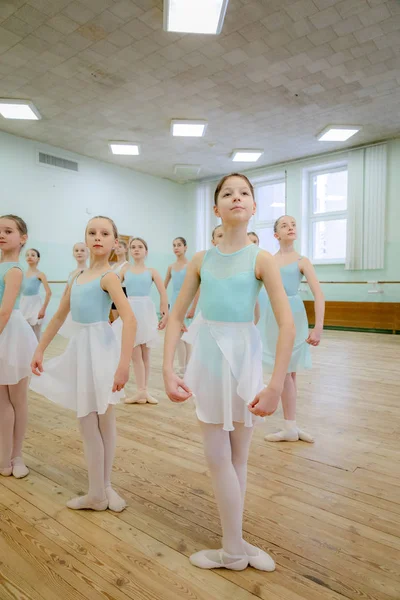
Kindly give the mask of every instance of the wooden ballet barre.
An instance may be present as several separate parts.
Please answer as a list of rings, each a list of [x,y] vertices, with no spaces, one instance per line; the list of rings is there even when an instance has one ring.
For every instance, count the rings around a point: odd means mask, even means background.
[[[54,280],[49,280],[48,283],[51,284],[66,284],[67,282],[67,280],[60,281]]]

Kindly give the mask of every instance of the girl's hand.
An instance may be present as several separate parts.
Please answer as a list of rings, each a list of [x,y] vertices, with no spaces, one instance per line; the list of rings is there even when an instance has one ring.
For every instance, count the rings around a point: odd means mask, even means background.
[[[158,329],[159,330],[164,330],[167,324],[168,318],[168,314],[164,314],[159,322]]]
[[[192,393],[181,378],[179,378],[172,370],[166,374],[164,372],[164,382],[165,388],[167,395],[172,402],[181,403],[185,401],[192,396]]]
[[[43,368],[43,351],[42,351],[38,348],[37,348],[34,354],[31,364],[31,369],[33,374],[37,376],[40,376],[44,369]]]
[[[188,332],[188,329],[185,324],[182,324],[181,329],[181,333],[185,333]]]
[[[114,381],[112,391],[113,393],[117,391],[121,391],[122,390],[129,379],[129,364],[127,367],[123,366],[123,367],[119,365],[115,373],[114,377]]]
[[[252,403],[249,405],[249,409],[252,414],[263,417],[272,415],[276,410],[278,406],[281,394],[275,389],[268,387],[264,388],[259,394],[258,393]]]
[[[314,329],[310,331],[308,338],[306,340],[307,343],[313,346],[318,346],[320,343],[321,336],[321,332],[318,330],[314,328]]]
[[[45,315],[45,309],[43,308],[39,311],[38,316],[38,318],[39,320],[44,319]]]
[[[190,309],[187,314],[186,317],[188,319],[193,319],[195,314],[195,310],[194,308],[190,308]]]

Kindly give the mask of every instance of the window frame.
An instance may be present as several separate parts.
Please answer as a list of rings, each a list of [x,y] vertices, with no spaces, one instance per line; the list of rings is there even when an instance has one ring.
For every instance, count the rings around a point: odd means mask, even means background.
[[[320,222],[346,220],[346,229],[347,231],[348,215],[348,204],[346,210],[325,212],[326,213],[314,213],[314,194],[312,178],[316,175],[334,173],[344,171],[348,171],[348,164],[346,160],[339,163],[322,164],[305,169],[306,196],[306,200],[303,204],[306,208],[306,219],[303,221],[307,223],[307,229],[303,238],[305,242],[302,247],[306,254],[314,265],[341,265],[346,263],[346,256],[327,259],[318,259],[314,258],[314,224]]]
[[[259,212],[259,204],[257,200],[257,189],[263,187],[283,182],[285,191],[284,198],[284,204],[282,216],[286,214],[287,202],[287,180],[285,172],[280,172],[254,180],[253,178],[254,192],[255,190],[256,212],[252,220],[252,229],[258,234],[260,230],[269,228],[273,229],[274,224],[276,219],[272,220],[262,220],[258,218]]]

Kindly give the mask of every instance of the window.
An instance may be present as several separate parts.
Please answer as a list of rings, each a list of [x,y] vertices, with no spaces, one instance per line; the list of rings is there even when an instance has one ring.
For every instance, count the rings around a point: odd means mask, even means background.
[[[279,249],[279,245],[277,241],[274,237],[273,226],[276,220],[281,216],[285,214],[286,194],[286,188],[285,177],[281,176],[276,178],[260,182],[255,184],[255,198],[257,205],[257,209],[256,214],[250,222],[249,227],[255,230],[259,237],[260,241],[260,247],[274,255]]]
[[[344,263],[346,256],[347,203],[347,194],[348,176],[347,165],[341,165],[336,167],[329,168],[325,167],[317,170],[308,170],[308,231],[306,237],[308,247],[306,251],[314,264]]]

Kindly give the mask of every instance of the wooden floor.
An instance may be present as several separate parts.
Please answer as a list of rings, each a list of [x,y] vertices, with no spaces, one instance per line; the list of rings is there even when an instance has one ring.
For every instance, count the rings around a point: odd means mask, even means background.
[[[322,347],[313,351],[314,371],[299,377],[299,422],[316,435],[316,445],[301,443],[273,445],[263,442],[263,433],[274,430],[281,422],[281,412],[257,430],[252,447],[244,528],[246,539],[272,553],[277,563],[276,572],[270,574],[248,569],[240,573],[203,571],[189,565],[188,555],[205,547],[220,547],[220,527],[192,405],[173,406],[163,394],[160,363],[161,350],[153,353],[152,392],[161,400],[159,406],[118,406],[118,447],[113,478],[116,488],[128,500],[129,508],[119,515],[111,513],[73,512],[64,507],[67,499],[86,490],[86,471],[75,416],[32,394],[30,400],[30,424],[24,452],[31,472],[27,479],[0,478],[0,600],[180,600],[247,600],[254,597],[269,600],[400,600],[400,336],[326,331]],[[57,337],[48,354],[58,354],[65,343]]]

